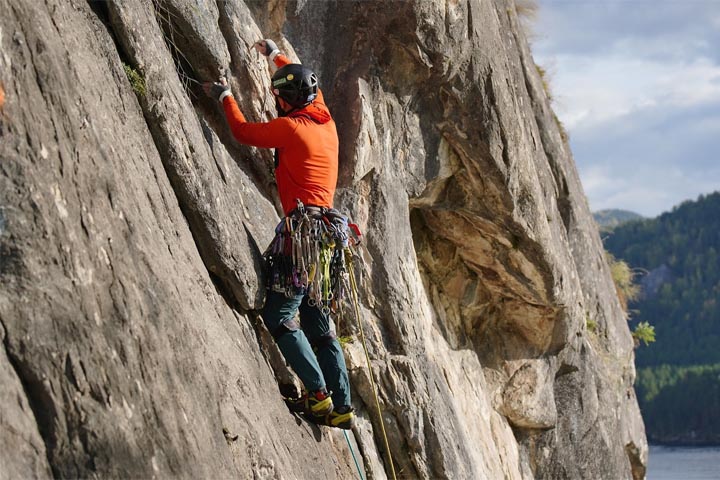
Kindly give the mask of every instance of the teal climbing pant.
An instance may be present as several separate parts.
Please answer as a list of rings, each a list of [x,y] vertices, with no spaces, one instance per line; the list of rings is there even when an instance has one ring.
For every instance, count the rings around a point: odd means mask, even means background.
[[[342,349],[336,337],[332,320],[329,315],[323,314],[319,308],[308,305],[308,295],[289,296],[273,291],[268,291],[263,314],[264,321],[289,365],[293,368],[309,393],[322,389],[331,390],[334,407],[349,406],[351,402],[349,380]],[[297,325],[294,319],[299,309],[301,325]]]

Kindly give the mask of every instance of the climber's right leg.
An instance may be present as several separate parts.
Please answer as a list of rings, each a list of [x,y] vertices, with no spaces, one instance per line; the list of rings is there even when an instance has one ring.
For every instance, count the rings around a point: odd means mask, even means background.
[[[328,386],[332,392],[334,410],[324,419],[323,424],[344,429],[351,429],[354,421],[354,412],[351,404],[350,383],[344,356],[342,348],[336,337],[335,325],[329,313],[323,313],[320,309],[309,304],[309,297],[305,296],[299,308],[300,316],[303,330],[314,350]]]
[[[266,326],[274,338],[282,354],[303,383],[306,391],[311,393],[296,401],[298,410],[303,410],[317,416],[324,416],[333,410],[332,401],[328,395],[325,380],[318,362],[306,337],[295,320],[295,316],[302,301],[304,295],[290,296],[272,291],[268,291],[262,317]]]

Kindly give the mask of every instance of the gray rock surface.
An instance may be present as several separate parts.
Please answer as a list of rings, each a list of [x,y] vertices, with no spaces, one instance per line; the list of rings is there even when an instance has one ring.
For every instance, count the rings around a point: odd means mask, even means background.
[[[278,219],[269,152],[238,145],[230,137],[220,110],[193,82],[227,74],[241,107],[253,121],[273,116],[266,61],[249,48],[265,33],[318,72],[341,137],[340,181],[336,202],[364,229],[367,273],[362,285],[362,319],[396,471],[404,478],[643,478],[648,448],[633,389],[633,345],[571,155],[550,106],[511,1],[310,2],[215,0],[92,1],[76,0],[0,0],[0,85],[7,96],[0,112],[0,327],[4,348],[0,356],[0,470],[10,477],[153,477],[354,478],[356,468],[342,432],[310,426],[291,416],[275,386],[291,377],[258,318],[263,296],[260,256]],[[365,358],[354,318],[343,318],[339,331],[356,339],[345,347],[360,421],[349,437],[370,479],[390,475]],[[589,318],[599,326],[593,333],[584,326]],[[128,70],[144,79],[129,81]]]

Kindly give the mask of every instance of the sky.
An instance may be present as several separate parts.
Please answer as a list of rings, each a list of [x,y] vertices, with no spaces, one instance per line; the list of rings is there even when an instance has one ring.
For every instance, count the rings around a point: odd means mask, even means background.
[[[720,190],[720,0],[538,0],[537,17],[530,23],[532,51],[536,63],[548,71],[550,88],[554,98],[553,108],[568,132],[573,153],[591,210],[615,208],[633,211],[652,218],[686,200],[694,200],[700,195]]]

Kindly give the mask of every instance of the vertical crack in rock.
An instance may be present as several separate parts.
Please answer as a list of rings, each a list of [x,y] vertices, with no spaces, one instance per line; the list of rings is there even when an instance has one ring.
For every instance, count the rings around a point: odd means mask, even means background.
[[[197,99],[198,89],[196,84],[198,76],[194,71],[190,62],[183,52],[183,48],[189,48],[189,41],[183,32],[190,31],[187,25],[182,25],[178,23],[182,18],[173,8],[173,3],[160,0],[152,0],[154,9],[155,17],[164,35],[165,44],[170,52],[174,63],[177,74],[183,86],[186,93],[190,98]]]
[[[10,343],[9,333],[4,322],[0,317],[0,326],[3,332],[3,344],[8,361],[21,384],[26,398],[31,409],[34,421],[45,445],[45,454],[47,462],[56,478],[62,476],[61,472],[53,461],[58,439],[55,425],[58,420],[58,416],[55,404],[48,389],[49,384],[38,378],[32,367],[24,363],[21,356],[16,355]]]
[[[152,0],[155,18],[163,34],[165,45],[170,53],[178,78],[182,85],[187,97],[197,98],[192,81],[196,76],[189,61],[178,45],[187,45],[187,38],[182,33],[182,29],[174,24],[179,15],[172,10],[171,4],[162,0]],[[126,48],[121,42],[128,42],[127,38],[122,30],[117,31],[113,19],[117,18],[118,14],[114,4],[105,0],[86,0],[105,27],[113,42],[120,59],[128,63],[134,68],[138,68],[138,61]],[[156,147],[162,158],[175,153],[168,147],[168,143],[156,126],[156,116],[149,112],[147,101],[137,91],[136,93],[148,129],[151,133]],[[238,307],[237,302],[232,298],[232,293],[224,288],[222,280],[208,264],[208,273],[223,297],[229,305]],[[171,182],[185,219],[190,226],[194,225],[192,214],[188,209],[188,205],[182,201],[183,189],[176,187],[180,181]],[[198,252],[203,256],[204,250],[195,230],[191,228]],[[166,173],[171,180],[175,178],[173,170],[166,167]],[[174,36],[177,30],[179,40]]]
[[[155,0],[150,8],[143,4],[109,4],[110,25],[118,40],[117,48],[120,53],[124,52],[146,76],[146,95],[137,95],[149,130],[163,161],[164,167],[182,211],[189,225],[200,255],[218,288],[226,299],[231,299],[231,305],[246,311],[257,308],[262,302],[261,258],[246,247],[248,239],[243,223],[249,223],[248,215],[260,212],[266,217],[274,216],[273,209],[234,162],[204,118],[203,112],[217,110],[210,100],[201,96],[199,87],[187,78],[216,78],[225,62],[222,51],[226,52],[224,40],[212,31],[212,25],[201,23],[190,28],[184,18],[197,12],[187,13],[183,0]],[[178,82],[159,84],[153,73],[157,68],[166,73],[168,55],[172,60]],[[252,234],[266,240],[268,233],[252,229]],[[209,11],[202,14],[209,17],[218,16],[218,11]],[[144,37],[137,37],[138,28],[147,31]],[[227,162],[232,172],[221,166],[221,162]],[[208,170],[207,160],[212,161],[213,171]],[[226,201],[234,197],[236,202],[233,206]],[[143,40],[151,45],[140,45]]]
[[[230,2],[223,0],[217,0],[218,16],[218,28],[226,44],[230,57],[230,70],[227,74],[227,79],[231,86],[235,97],[242,111],[251,116],[255,112],[261,112],[262,118],[253,119],[259,121],[271,118],[275,113],[275,106],[273,101],[269,99],[269,76],[267,72],[267,61],[254,50],[252,42],[247,42],[247,38],[257,39],[260,35],[248,6],[241,2]],[[239,144],[230,135],[223,112],[216,108],[204,112],[213,128],[217,131],[224,146],[235,159],[248,159],[240,164],[267,199],[279,206],[279,196],[276,191],[273,165],[274,161],[272,149],[261,149]]]

